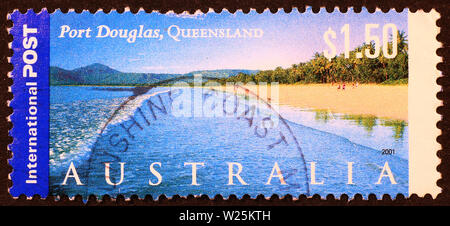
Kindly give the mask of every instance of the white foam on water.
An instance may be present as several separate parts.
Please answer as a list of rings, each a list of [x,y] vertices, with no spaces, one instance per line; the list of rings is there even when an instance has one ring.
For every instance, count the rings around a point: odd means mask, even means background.
[[[84,135],[83,136],[71,137],[66,136],[71,133],[70,128],[60,128],[61,133],[55,138],[54,147],[50,148],[50,160],[49,160],[51,175],[62,173],[61,171],[67,170],[68,165],[72,162],[76,167],[84,163],[84,162],[90,155],[93,146],[101,132],[102,125],[106,124],[109,117],[99,117],[95,119],[98,123],[94,126],[82,129],[77,132]],[[76,120],[82,124],[88,123],[89,120],[81,117]],[[98,109],[101,115],[107,112],[105,109]],[[106,107],[115,107],[120,105],[113,104]],[[115,101],[119,102],[121,98],[115,98]],[[64,149],[70,147],[70,152]],[[71,117],[71,115],[67,115],[64,117]],[[102,104],[101,102],[96,104]],[[59,119],[63,121],[63,118]]]
[[[153,96],[169,92],[169,90],[165,90],[161,91],[155,92],[148,94],[140,95],[130,101],[120,109],[116,115],[115,115],[108,124],[109,117],[107,118],[97,119],[101,122],[94,128],[90,128],[82,131],[82,133],[86,135],[85,137],[90,137],[87,139],[80,139],[76,141],[75,147],[70,152],[66,152],[58,151],[59,154],[54,158],[50,159],[50,163],[52,171],[56,173],[61,170],[66,170],[67,167],[59,167],[63,165],[67,165],[71,162],[73,162],[75,166],[80,165],[90,156],[92,148],[95,143],[102,132],[102,128],[106,126],[104,133],[108,132],[107,131],[109,126],[115,125],[123,122],[129,120],[129,116],[133,116],[137,108],[142,106],[144,102]],[[59,149],[59,144],[55,143],[55,148]],[[54,155],[55,150],[51,149],[51,155]],[[117,105],[118,108],[121,105]],[[70,139],[66,137],[65,139]]]
[[[123,106],[109,123],[109,125],[115,125],[123,122],[129,120],[129,116],[135,115],[134,114],[138,107],[142,107],[143,103],[147,100],[153,96],[155,96],[163,93],[167,93],[171,90],[162,90],[164,91],[151,92],[153,93],[140,95],[135,98],[132,100],[130,100],[127,104]],[[104,132],[106,132],[107,128],[106,129]],[[102,127],[104,126],[103,124]]]
[[[68,168],[60,166],[68,166],[72,161],[76,167],[80,165],[89,157],[92,147],[96,141],[97,138],[101,131],[100,127],[98,128],[93,128],[89,130],[85,131],[86,137],[91,137],[88,139],[80,139],[76,141],[75,147],[69,152],[63,152],[59,145],[55,144],[57,150],[59,154],[50,159],[50,168],[52,172],[59,173],[64,170]],[[55,150],[51,149],[50,156],[54,155]]]

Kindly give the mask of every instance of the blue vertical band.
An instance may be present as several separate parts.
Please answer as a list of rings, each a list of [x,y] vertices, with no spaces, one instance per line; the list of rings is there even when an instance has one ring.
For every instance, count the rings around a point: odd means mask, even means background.
[[[10,104],[13,109],[13,113],[11,119],[13,126],[10,133],[13,138],[13,143],[9,146],[13,153],[10,163],[14,169],[11,175],[13,185],[10,191],[11,195],[16,197],[22,194],[29,196],[38,194],[43,197],[47,196],[49,188],[48,182],[49,166],[49,53],[50,41],[49,37],[50,31],[50,21],[48,12],[44,10],[37,14],[30,10],[25,15],[17,11],[10,15],[10,18],[13,22],[13,26],[10,32],[13,36],[12,46],[14,53],[11,59],[14,68],[12,72],[13,84],[11,88],[14,97]]]

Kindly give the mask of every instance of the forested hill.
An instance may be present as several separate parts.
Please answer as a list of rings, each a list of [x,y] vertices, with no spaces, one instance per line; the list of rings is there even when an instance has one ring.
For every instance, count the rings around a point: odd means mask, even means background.
[[[149,73],[129,73],[121,72],[104,65],[97,63],[72,70],[66,70],[55,66],[50,67],[50,85],[112,85],[135,86],[143,86],[179,77],[192,76],[195,74],[200,74],[205,78],[227,78],[241,73],[248,74],[253,74],[259,72],[254,70],[236,69],[212,70],[195,71],[184,74]],[[183,80],[188,82],[190,80]]]

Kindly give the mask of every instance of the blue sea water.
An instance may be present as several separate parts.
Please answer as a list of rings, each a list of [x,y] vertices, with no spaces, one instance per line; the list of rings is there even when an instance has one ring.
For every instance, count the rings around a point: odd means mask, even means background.
[[[109,87],[71,87],[59,86],[51,88],[50,131],[50,192],[54,195],[66,194],[71,196],[78,194],[112,195],[123,194],[127,197],[136,194],[142,197],[148,194],[156,197],[162,194],[169,196],[177,194],[182,196],[206,194],[211,197],[217,194],[225,196],[235,194],[239,197],[245,194],[255,197],[259,194],[269,196],[273,194],[297,196],[301,194],[339,195],[368,194],[408,194],[408,126],[405,122],[338,114],[308,109],[297,109],[286,106],[280,106],[281,121],[277,112],[264,104],[258,105],[253,115],[254,100],[215,91],[208,91],[202,94],[203,100],[196,102],[195,89],[158,87],[130,99],[133,94],[132,89]],[[205,104],[204,98],[209,103],[207,111],[223,112],[223,108],[228,112],[233,112],[233,106],[238,106],[236,113],[220,117],[210,117],[195,114],[196,104]],[[71,177],[66,185],[61,185],[71,162],[75,165],[82,184],[78,186]],[[242,166],[241,176],[246,185],[242,185],[235,176],[233,185],[228,185],[229,164],[235,163],[233,171],[238,172],[237,162]],[[110,163],[111,182],[116,183],[120,180],[120,163],[124,163],[124,177],[121,185],[113,186],[105,182],[105,162]],[[376,184],[386,161],[397,183],[392,185],[387,177],[383,178],[381,184]],[[279,178],[273,177],[269,186],[267,182],[275,163],[280,167],[286,185],[282,184]],[[185,166],[186,162],[204,163],[197,170],[197,185],[192,185],[191,166]],[[150,163],[159,162],[154,168],[161,176],[161,183],[155,187],[148,183],[157,183],[158,177],[150,172]],[[353,162],[353,184],[347,184],[347,162]],[[317,184],[311,184],[311,162],[315,163],[315,174]],[[396,155],[381,155],[382,148],[396,149]],[[223,106],[224,94],[227,102],[235,104]],[[279,122],[267,128],[267,122]],[[180,116],[180,112],[187,112],[188,116]],[[189,100],[196,103],[188,106]]]

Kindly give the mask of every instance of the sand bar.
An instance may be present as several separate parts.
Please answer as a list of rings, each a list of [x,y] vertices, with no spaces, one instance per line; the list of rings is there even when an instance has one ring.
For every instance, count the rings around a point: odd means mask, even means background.
[[[341,113],[353,115],[364,115],[390,119],[401,120],[408,121],[408,85],[387,85],[361,84],[356,87],[352,87],[352,85],[347,85],[345,90],[339,89],[337,84],[309,84],[307,85],[279,85],[279,104],[294,107],[322,110],[328,110],[335,113]],[[253,87],[245,86],[254,91],[257,90],[258,95],[263,97],[270,96],[270,88],[262,87],[261,86],[257,89]],[[268,89],[268,94],[263,91]],[[273,102],[277,102],[275,99]]]

